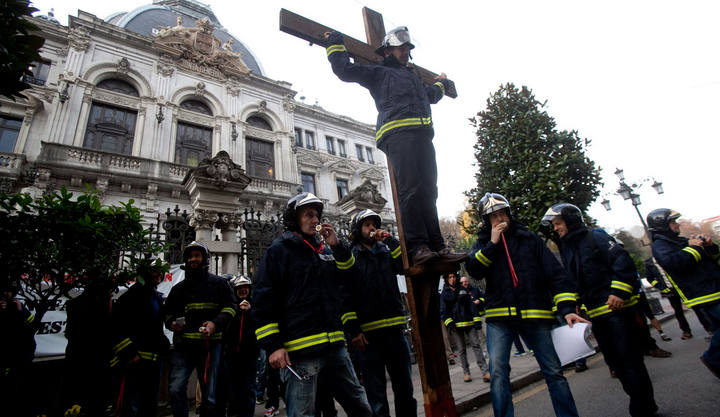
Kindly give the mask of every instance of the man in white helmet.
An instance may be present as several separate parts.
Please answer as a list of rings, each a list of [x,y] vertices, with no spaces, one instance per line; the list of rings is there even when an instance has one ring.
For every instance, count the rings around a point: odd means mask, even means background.
[[[382,65],[363,65],[350,62],[342,34],[335,32],[324,34],[327,41],[327,55],[334,73],[343,81],[358,83],[370,91],[378,111],[376,130],[377,147],[386,154],[395,174],[404,238],[412,263],[417,265],[440,260],[447,262],[460,262],[466,255],[453,254],[445,245],[439,226],[436,204],[438,194],[437,185],[437,170],[434,147],[432,142],[434,134],[430,106],[440,100],[449,84],[444,72],[438,76],[432,86],[425,85],[409,64],[410,50],[414,48],[407,27],[399,27],[392,30],[386,35],[382,44],[375,52],[384,58]]]

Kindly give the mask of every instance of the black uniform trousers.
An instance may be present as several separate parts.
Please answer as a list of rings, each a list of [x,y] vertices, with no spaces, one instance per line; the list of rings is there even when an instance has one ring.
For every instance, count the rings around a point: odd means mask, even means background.
[[[643,335],[637,331],[636,317],[637,309],[633,307],[617,312],[606,314],[592,319],[592,329],[607,364],[616,374],[622,383],[623,389],[630,398],[629,412],[632,417],[652,416],[657,408],[654,398],[654,392],[651,380],[644,363],[643,350]]]
[[[445,247],[444,240],[440,230],[436,205],[438,193],[437,184],[437,170],[434,147],[432,141],[434,131],[430,128],[406,130],[390,134],[383,139],[379,147],[387,156],[394,172],[406,245],[411,256],[420,248],[426,246],[435,252]]]

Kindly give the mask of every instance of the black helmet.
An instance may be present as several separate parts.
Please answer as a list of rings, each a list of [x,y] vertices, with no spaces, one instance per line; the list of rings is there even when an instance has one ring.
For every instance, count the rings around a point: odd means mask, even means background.
[[[575,205],[568,203],[557,203],[547,210],[541,221],[544,226],[548,226],[551,224],[552,220],[559,216],[564,220],[569,232],[585,227],[585,224],[581,210]]]
[[[203,261],[202,266],[209,266],[210,262],[210,253],[206,245],[199,241],[193,241],[185,247],[183,251],[183,263],[187,262],[191,250],[195,249],[202,251]]]
[[[301,207],[309,205],[315,207],[318,213],[318,218],[322,217],[324,205],[322,201],[318,197],[311,193],[307,192],[303,192],[289,199],[287,203],[286,208],[283,214],[283,225],[285,230],[294,231],[299,231],[299,226],[297,216],[297,210]]]
[[[374,219],[375,227],[379,229],[381,226],[382,221],[380,216],[375,212],[369,209],[364,209],[357,213],[352,219],[351,228],[350,239],[354,241],[359,240],[362,234],[361,232],[362,224],[368,219]]]
[[[680,217],[680,213],[670,209],[663,208],[652,210],[647,216],[647,223],[649,231],[654,232],[669,232],[673,233],[669,226],[670,221],[676,219]]]

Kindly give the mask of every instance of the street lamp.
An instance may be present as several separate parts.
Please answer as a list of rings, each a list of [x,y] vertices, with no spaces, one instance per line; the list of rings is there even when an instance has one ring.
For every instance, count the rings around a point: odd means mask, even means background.
[[[639,188],[651,179],[645,178],[637,184],[634,183],[629,185],[625,181],[624,171],[617,167],[615,174],[619,180],[619,187],[615,193],[620,196],[625,200],[630,200],[636,211],[640,219],[649,240],[650,239],[650,235],[647,224],[638,207],[641,203],[640,196],[638,192]],[[663,194],[664,192],[661,182],[653,179],[654,183],[650,186],[659,194]],[[601,203],[607,211],[611,210],[610,202],[606,197]]]

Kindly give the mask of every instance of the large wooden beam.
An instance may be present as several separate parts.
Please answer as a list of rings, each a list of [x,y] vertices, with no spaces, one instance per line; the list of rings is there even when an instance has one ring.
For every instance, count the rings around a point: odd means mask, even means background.
[[[325,41],[323,39],[323,34],[328,31],[332,32],[334,29],[320,24],[290,11],[285,9],[281,9],[280,14],[280,30],[287,33],[307,41],[311,44],[323,45]],[[357,62],[363,64],[378,64],[382,62],[382,58],[375,53],[375,48],[361,41],[345,35],[345,46],[349,54]],[[414,69],[425,84],[433,84],[438,74],[436,74],[419,66],[414,65]],[[449,97],[454,98],[458,96],[453,82],[449,79],[450,88],[446,89],[445,94]]]

